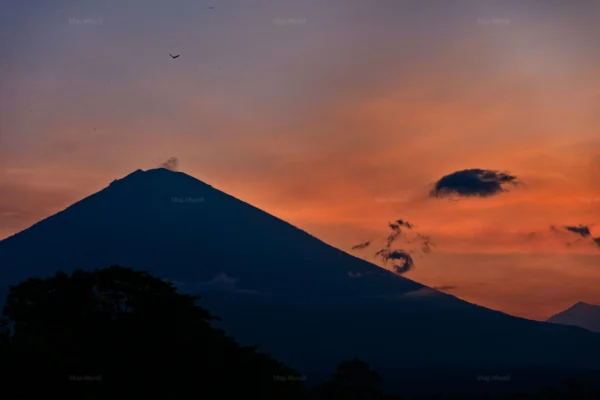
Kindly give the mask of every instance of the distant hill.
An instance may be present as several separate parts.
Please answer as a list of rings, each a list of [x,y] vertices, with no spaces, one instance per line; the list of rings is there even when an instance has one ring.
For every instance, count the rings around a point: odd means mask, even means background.
[[[594,305],[583,302],[578,302],[569,308],[549,318],[547,321],[552,323],[576,326],[595,332],[600,332],[600,305]]]
[[[555,383],[557,375],[600,367],[600,336],[579,328],[522,319],[472,304],[429,288],[346,253],[271,215],[183,173],[162,169],[146,171],[138,170],[64,210],[0,242],[0,297],[4,300],[8,286],[34,276],[47,277],[59,269],[69,273],[78,268],[90,270],[115,264],[149,271],[153,275],[173,281],[184,291],[202,294],[201,304],[223,319],[222,326],[242,343],[262,345],[265,350],[304,373],[309,383],[326,378],[340,361],[354,357],[362,358],[382,373],[385,383],[404,390],[447,392],[451,391],[504,390],[541,381]],[[510,383],[489,383],[480,376],[511,375]]]

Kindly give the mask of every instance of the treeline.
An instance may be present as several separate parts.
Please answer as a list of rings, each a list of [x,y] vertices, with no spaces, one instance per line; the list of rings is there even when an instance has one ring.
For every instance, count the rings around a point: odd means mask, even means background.
[[[135,399],[147,397],[215,399],[235,398],[278,399],[378,399],[407,399],[383,394],[381,390],[381,377],[363,361],[356,359],[341,362],[329,381],[317,387],[307,387],[302,374],[255,347],[240,345],[223,331],[211,325],[218,318],[196,303],[199,297],[179,293],[173,284],[152,276],[145,272],[116,266],[89,272],[78,270],[70,275],[60,272],[48,279],[32,278],[10,288],[0,322],[0,398],[20,400],[58,395],[62,398],[93,399],[120,398]],[[593,395],[571,386],[564,390],[510,398],[583,399]]]

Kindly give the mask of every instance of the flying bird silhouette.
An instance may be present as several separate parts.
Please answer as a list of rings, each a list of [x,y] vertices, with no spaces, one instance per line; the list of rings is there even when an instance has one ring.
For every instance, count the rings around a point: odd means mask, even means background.
[[[180,55],[173,56],[172,54],[168,54],[174,59],[175,59],[179,57]]]

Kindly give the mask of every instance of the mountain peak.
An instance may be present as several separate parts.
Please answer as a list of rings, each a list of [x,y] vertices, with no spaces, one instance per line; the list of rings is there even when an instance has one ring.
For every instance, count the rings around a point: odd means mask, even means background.
[[[160,167],[151,169],[145,171],[139,170],[140,171],[147,173],[177,173],[178,171],[170,169],[163,167]]]
[[[210,187],[211,186],[195,178],[182,172],[176,171],[162,167],[146,170],[139,169],[119,179],[116,179],[109,185],[112,186],[118,183],[121,187],[123,183],[127,183],[127,186],[135,186],[141,184],[147,184],[151,182],[155,184],[176,184],[176,182],[180,182],[181,177],[185,177],[188,183],[192,182]]]
[[[571,308],[572,309],[582,309],[593,308],[597,307],[597,306],[581,301],[576,302]]]
[[[147,170],[138,169],[135,171],[127,175],[123,178],[121,180],[129,179],[133,178],[137,178],[148,175],[168,174],[173,173],[177,173],[177,171],[175,171],[162,167],[158,167],[160,168],[156,168]]]
[[[119,181],[129,180],[133,178],[135,178],[142,175],[145,172],[141,169],[137,169],[137,170],[129,174],[124,177],[119,179],[120,178],[115,179],[111,184],[111,185]]]
[[[163,168],[145,170],[139,169],[111,183],[108,187],[78,202],[5,241],[0,242],[0,265],[11,265],[10,269],[0,269],[0,282],[18,281],[32,275],[47,276],[55,272],[57,266],[68,272],[78,268],[96,269],[115,264],[144,269],[162,278],[189,283],[207,282],[223,273],[240,281],[244,289],[264,292],[341,294],[358,293],[366,295],[411,292],[424,286],[329,246],[306,232],[187,174]],[[7,278],[3,280],[2,272],[7,272]],[[358,273],[361,278],[350,278]],[[25,250],[35,248],[36,253]]]

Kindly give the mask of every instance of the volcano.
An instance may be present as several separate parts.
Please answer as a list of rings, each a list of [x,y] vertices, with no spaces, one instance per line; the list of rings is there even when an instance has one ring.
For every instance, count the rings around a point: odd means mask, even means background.
[[[348,254],[273,216],[183,173],[160,168],[146,171],[138,170],[58,213],[0,242],[0,293],[3,302],[9,286],[33,276],[48,277],[60,270],[70,273],[76,269],[90,270],[116,264],[143,270],[174,283],[183,291],[202,295],[200,303],[222,319],[222,327],[243,344],[256,344],[303,373],[309,383],[326,379],[340,361],[355,357],[362,358],[379,371],[391,390],[453,392],[490,391],[490,383],[485,376],[511,376],[494,386],[495,390],[510,390],[555,382],[557,378],[600,368],[600,335],[578,328],[522,319],[469,303],[427,287]]]
[[[187,285],[210,288],[219,286],[219,277],[237,281],[240,289],[292,296],[306,294],[351,295],[374,295],[382,292],[401,293],[420,289],[424,286],[403,278],[327,245],[309,234],[273,216],[183,173],[162,168],[146,171],[138,170],[122,179],[113,181],[107,188],[84,199],[23,231],[0,242],[1,276],[11,283],[33,276],[49,276],[59,269],[68,272],[83,266],[94,269],[116,264],[144,269],[154,275]],[[349,278],[349,273],[365,277],[360,282]]]

